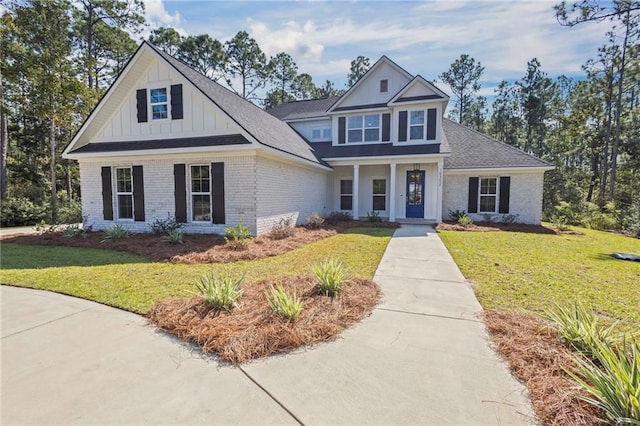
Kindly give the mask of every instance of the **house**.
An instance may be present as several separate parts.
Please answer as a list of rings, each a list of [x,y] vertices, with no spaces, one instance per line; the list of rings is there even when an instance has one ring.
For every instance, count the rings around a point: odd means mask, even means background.
[[[148,231],[151,222],[171,216],[185,223],[185,233],[223,233],[225,228],[243,222],[255,234],[264,234],[282,219],[291,217],[299,224],[315,211],[323,215],[340,210],[361,218],[374,211],[390,220],[442,221],[450,210],[466,210],[476,221],[488,215],[496,219],[509,217],[523,223],[540,223],[541,217],[543,174],[552,167],[546,162],[444,118],[449,96],[420,76],[413,76],[383,55],[362,78],[340,97],[286,103],[266,112],[144,41],[65,149],[62,157],[79,161],[83,212],[95,229],[106,229],[120,222],[133,231]]]

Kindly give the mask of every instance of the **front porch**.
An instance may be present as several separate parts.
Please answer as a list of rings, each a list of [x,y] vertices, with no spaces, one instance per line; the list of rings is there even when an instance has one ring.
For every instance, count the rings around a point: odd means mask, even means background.
[[[331,164],[334,168],[333,178],[329,182],[329,210],[351,213],[354,218],[365,218],[373,213],[388,221],[401,221],[405,220],[409,223],[438,223],[442,221],[442,190],[443,162],[441,157],[432,158],[409,158],[404,160],[396,159],[388,161],[377,159],[342,161],[338,164]]]

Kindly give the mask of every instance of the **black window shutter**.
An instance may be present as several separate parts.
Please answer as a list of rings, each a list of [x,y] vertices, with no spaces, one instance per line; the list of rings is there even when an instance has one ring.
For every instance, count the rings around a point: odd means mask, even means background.
[[[134,214],[134,221],[145,221],[144,193],[144,189],[143,166],[132,166],[133,188]]]
[[[137,106],[137,120],[139,123],[148,121],[147,104],[147,89],[139,89],[136,94]]]
[[[339,117],[338,120],[338,143],[341,144],[345,144],[346,123],[346,118],[344,117]]]
[[[398,141],[407,141],[407,122],[408,116],[407,111],[400,111],[399,114],[399,124]]]
[[[382,114],[382,142],[386,142],[390,141],[390,132],[391,134],[390,125],[390,114],[388,113],[384,113],[386,114]]]
[[[507,177],[500,177],[500,182],[499,189],[500,187],[499,202],[499,213],[506,214],[510,213],[509,212],[510,185],[510,177],[506,176]]]
[[[113,220],[113,197],[112,190],[111,171],[111,167],[102,167],[101,171],[102,181],[103,212],[103,216],[104,220]]]
[[[478,213],[478,197],[479,177],[470,177],[469,180],[468,208],[467,209],[468,213]]]
[[[427,110],[427,140],[435,140],[436,138],[436,118],[437,110],[434,108]]]
[[[182,84],[178,84],[174,85],[171,85],[170,91],[171,99],[171,116],[172,120],[183,119],[183,103],[182,88]]]
[[[212,180],[211,191],[213,211],[213,218],[212,220],[214,224],[225,224],[226,221],[225,216],[225,204],[224,181],[224,165],[223,161],[218,163],[211,163],[211,172]]]
[[[182,223],[187,222],[187,214],[186,191],[186,181],[185,164],[174,164],[174,182],[175,190],[174,188],[175,204],[175,218],[177,222]]]

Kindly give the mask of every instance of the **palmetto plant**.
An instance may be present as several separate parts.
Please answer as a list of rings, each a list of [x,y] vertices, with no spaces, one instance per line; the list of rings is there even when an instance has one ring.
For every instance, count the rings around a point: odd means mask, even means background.
[[[303,303],[295,292],[291,295],[286,292],[281,283],[279,283],[268,292],[265,295],[270,306],[273,312],[283,316],[291,321],[297,319],[301,312],[303,307]]]
[[[334,259],[330,259],[318,264],[312,265],[311,270],[317,281],[322,292],[327,295],[333,297],[338,293],[342,286],[346,275],[345,268],[343,263]]]
[[[217,275],[213,273],[207,273],[198,278],[195,283],[198,293],[204,300],[208,304],[216,308],[230,310],[236,305],[238,300],[242,294],[241,286],[247,273],[238,278],[234,278],[229,275]]]

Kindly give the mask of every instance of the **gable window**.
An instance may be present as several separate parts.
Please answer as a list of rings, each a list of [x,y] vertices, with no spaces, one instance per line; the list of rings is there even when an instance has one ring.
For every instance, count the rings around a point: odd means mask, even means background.
[[[361,115],[348,117],[347,122],[347,140],[349,143],[368,142],[375,142],[380,141],[380,114],[372,114],[370,115]]]
[[[420,140],[424,139],[425,117],[424,111],[410,111],[410,123],[409,121],[410,128],[409,135],[411,140]]]
[[[480,178],[479,181],[480,188],[479,193],[479,213],[494,213],[496,212],[498,188],[497,187],[497,178]]]
[[[331,129],[329,128],[320,128],[316,129],[312,129],[311,134],[311,139],[314,140],[331,140]]]
[[[352,210],[353,192],[353,180],[340,180],[340,210]]]
[[[211,182],[210,165],[193,165],[190,169],[191,209],[192,210],[191,215],[192,220],[196,222],[211,222]]]
[[[122,168],[116,168],[116,196],[118,219],[134,219],[133,210],[133,193],[132,170],[129,166]]]
[[[322,138],[326,140],[331,140],[332,136],[332,133],[331,128],[326,128],[322,130]]]
[[[388,79],[383,79],[381,80],[380,81],[380,91],[381,93],[385,93],[388,92]]]
[[[150,103],[152,114],[152,120],[167,119],[168,117],[168,104],[167,87],[163,88],[155,88],[150,90]]]
[[[386,210],[386,179],[373,179],[373,211],[382,211]]]

